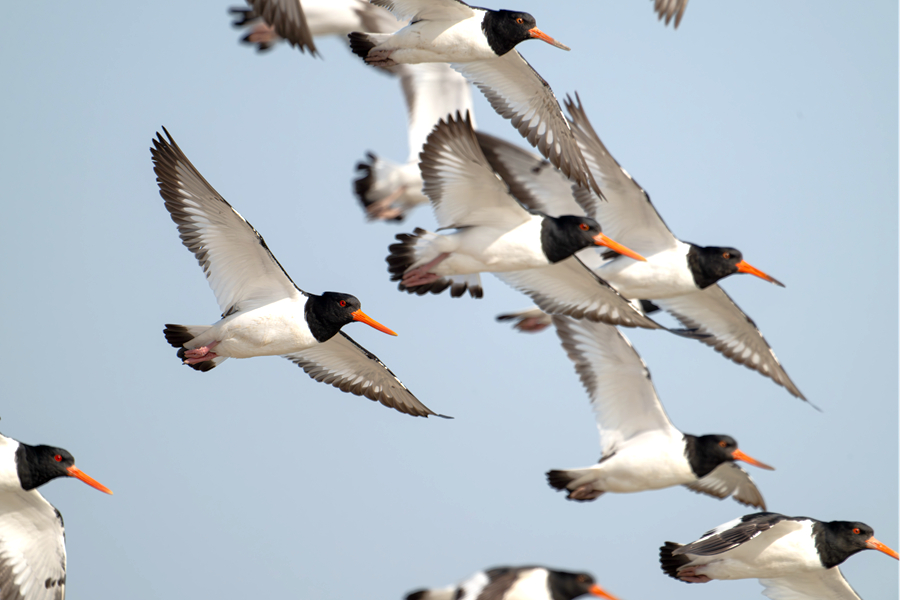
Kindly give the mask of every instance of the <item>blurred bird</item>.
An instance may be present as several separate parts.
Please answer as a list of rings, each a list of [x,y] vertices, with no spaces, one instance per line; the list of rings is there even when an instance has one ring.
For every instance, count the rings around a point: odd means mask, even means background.
[[[724,580],[757,578],[764,587],[763,595],[775,600],[860,600],[858,596],[844,578],[838,566],[855,553],[868,549],[876,549],[898,560],[898,553],[875,539],[872,528],[861,522],[835,521],[826,522],[806,517],[789,517],[775,513],[762,512],[748,515],[731,521],[705,533],[700,539],[686,545],[668,542],[660,548],[661,569],[671,577],[690,583],[703,583],[716,579]]]
[[[73,455],[63,449],[44,445],[32,446],[0,434],[0,600],[62,600],[65,596],[66,572],[66,556],[64,526],[61,513],[41,496],[36,488],[58,477],[73,477],[107,494],[113,492],[75,467]]]
[[[359,299],[348,294],[329,292],[320,295],[310,294],[297,287],[271,252],[260,234],[206,181],[165,130],[167,141],[158,133],[151,152],[160,193],[185,245],[197,258],[218,301],[222,314],[222,319],[213,325],[166,325],[164,335],[184,363],[199,371],[211,370],[227,358],[280,355],[295,363],[316,380],[333,385],[343,391],[370,398],[406,414],[426,417],[435,413],[422,404],[380,360],[340,330],[343,326],[356,320],[390,335],[397,334],[361,312]]]
[[[658,20],[665,20],[665,25],[668,25],[674,16],[674,29],[678,27],[688,4],[688,0],[654,0],[654,9],[658,16]]]

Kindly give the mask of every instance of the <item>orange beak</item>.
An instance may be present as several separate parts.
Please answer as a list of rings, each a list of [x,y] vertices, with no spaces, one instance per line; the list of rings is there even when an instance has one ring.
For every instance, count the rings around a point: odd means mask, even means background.
[[[619,600],[619,599],[605,591],[598,585],[594,584],[589,590],[590,595],[598,596],[610,600]]]
[[[534,39],[539,39],[558,48],[568,51],[570,51],[569,47],[557,41],[544,33],[535,27],[529,30],[530,37]]]
[[[733,460],[741,460],[757,467],[769,470],[775,470],[774,468],[751,457],[740,450],[736,449],[732,454]]]
[[[596,245],[606,246],[619,253],[639,261],[647,261],[644,257],[637,253],[622,245],[601,233],[592,238]]]
[[[69,476],[74,477],[102,492],[112,495],[113,493],[110,489],[95,480],[73,465],[67,468],[67,472]]]
[[[398,334],[368,316],[360,310],[350,313],[354,320],[360,322],[364,323],[380,331],[390,335],[397,336]]]
[[[783,284],[774,278],[750,265],[746,261],[742,260],[736,264],[736,267],[739,272],[753,275],[775,284],[781,287],[785,287]]]
[[[880,542],[876,538],[872,537],[866,541],[867,547],[871,549],[875,549],[880,551],[884,553],[893,558],[900,560],[900,557],[897,552]]]

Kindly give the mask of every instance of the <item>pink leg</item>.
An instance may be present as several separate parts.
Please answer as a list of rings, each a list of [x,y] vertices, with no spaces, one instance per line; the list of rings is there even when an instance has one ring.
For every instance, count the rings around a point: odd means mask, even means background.
[[[219,344],[219,341],[215,341],[205,346],[185,351],[184,354],[185,358],[183,363],[187,364],[194,364],[215,358],[215,357],[219,356],[211,351]]]
[[[398,64],[389,57],[393,52],[393,50],[378,50],[372,49],[365,58],[365,62],[373,66],[390,67]]]
[[[413,287],[433,282],[441,277],[429,271],[449,257],[449,253],[442,253],[433,260],[421,266],[404,273],[401,283],[406,287]]]
[[[694,566],[684,567],[678,571],[678,578],[686,582],[695,583],[705,583],[711,581],[710,577],[696,573],[696,569],[706,565],[696,565]]]
[[[528,317],[516,324],[516,328],[522,331],[529,332],[538,332],[548,327],[550,323],[539,317]]]
[[[366,208],[367,214],[370,219],[378,219],[389,220],[401,215],[402,213],[400,209],[390,205],[406,191],[407,186],[401,186],[389,195],[371,204]]]

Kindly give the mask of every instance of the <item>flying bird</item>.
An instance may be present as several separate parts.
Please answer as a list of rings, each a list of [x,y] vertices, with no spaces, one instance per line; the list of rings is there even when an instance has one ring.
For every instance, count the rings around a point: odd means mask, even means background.
[[[674,29],[678,27],[688,4],[688,0],[654,0],[654,9],[658,16],[658,20],[663,20],[667,26],[674,17]]]
[[[757,578],[764,587],[763,595],[774,600],[861,600],[843,576],[838,566],[854,554],[866,549],[876,549],[898,560],[898,553],[874,538],[873,529],[864,523],[844,521],[821,521],[806,517],[790,517],[775,513],[762,512],[744,516],[708,531],[698,540],[686,545],[668,542],[660,548],[661,569],[671,577],[690,583],[703,583],[716,579],[724,580]]]
[[[696,492],[722,498],[732,496],[740,503],[765,509],[765,502],[751,477],[734,462],[740,460],[764,469],[773,468],[741,452],[734,439],[726,435],[694,435],[681,433],[670,421],[655,391],[647,366],[621,332],[609,325],[554,315],[552,320],[564,348],[590,397],[601,439],[602,455],[598,464],[585,468],[548,471],[548,483],[557,490],[568,490],[568,499],[581,501],[594,500],[605,492],[630,493],[683,485]]]
[[[407,595],[404,600],[571,600],[587,594],[611,600],[618,600],[599,586],[590,574],[564,571],[538,566],[526,566],[524,567],[498,567],[478,572],[458,585],[440,589],[426,589],[418,590]]]
[[[41,496],[36,488],[58,477],[73,477],[107,494],[112,494],[111,490],[96,481],[75,466],[73,456],[64,449],[44,445],[32,446],[0,434],[0,600],[63,600],[65,596],[66,572],[66,556],[64,526],[61,513]]]
[[[260,234],[206,181],[165,130],[167,140],[157,133],[151,152],[160,193],[185,245],[198,260],[222,310],[222,319],[212,325],[166,325],[163,333],[184,363],[199,371],[209,371],[228,358],[280,355],[301,367],[315,380],[330,384],[344,391],[369,398],[406,414],[426,417],[435,413],[422,404],[383,363],[342,331],[342,326],[357,321],[391,335],[396,334],[361,311],[359,300],[352,295],[334,292],[317,295],[300,290],[283,269]]]
[[[582,156],[556,98],[547,82],[525,61],[515,48],[520,42],[530,39],[538,39],[564,50],[570,49],[536,28],[535,20],[529,13],[472,7],[458,0],[373,0],[374,4],[387,8],[399,19],[411,18],[410,24],[393,34],[352,32],[349,37],[351,49],[369,64],[382,67],[429,62],[449,63],[482,91],[497,113],[509,120],[523,136],[567,176],[582,185],[591,187],[601,193]]]
[[[509,195],[506,185],[490,168],[480,148],[469,119],[458,116],[437,124],[424,146],[421,165],[425,193],[431,200],[440,228],[437,234],[417,228],[413,234],[398,234],[399,244],[390,245],[387,260],[392,281],[400,281],[399,288],[410,293],[439,293],[449,287],[453,297],[461,296],[467,289],[472,297],[483,295],[479,272],[509,273],[540,268],[551,269],[565,277],[569,271],[582,272],[594,282],[594,297],[590,307],[592,317],[630,326],[660,328],[657,324],[643,316],[606,284],[591,274],[571,255],[591,245],[604,245],[638,260],[643,258],[604,235],[594,219],[578,216],[552,217],[541,213],[528,211]],[[556,304],[552,287],[532,288],[533,296],[545,309],[552,310]],[[583,317],[586,311],[584,307],[577,307]]]

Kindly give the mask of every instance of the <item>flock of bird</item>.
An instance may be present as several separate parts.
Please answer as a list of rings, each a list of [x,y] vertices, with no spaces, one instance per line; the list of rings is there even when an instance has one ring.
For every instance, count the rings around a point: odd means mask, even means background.
[[[747,263],[738,249],[682,242],[668,229],[646,193],[609,153],[590,123],[578,97],[565,99],[566,116],[548,84],[515,49],[521,42],[535,38],[565,51],[569,48],[538,29],[528,13],[472,7],[457,0],[248,0],[249,7],[233,8],[236,26],[248,29],[244,40],[264,52],[281,40],[316,55],[316,36],[347,35],[351,50],[367,64],[398,75],[408,108],[410,158],[400,165],[370,153],[359,164],[354,188],[369,220],[404,221],[415,207],[430,202],[440,229],[399,234],[386,259],[391,280],[407,293],[484,296],[480,273],[490,272],[531,298],[537,307],[497,316],[530,333],[553,326],[588,394],[600,434],[603,455],[595,466],[548,471],[547,484],[577,501],[591,501],[606,493],[631,493],[682,485],[693,491],[766,510],[765,500],[751,477],[736,461],[771,470],[770,466],[744,453],[728,434],[686,435],[671,423],[651,382],[648,368],[617,326],[658,329],[707,344],[726,357],[764,375],[805,401],[756,326],[717,284],[723,277],[742,272],[782,286],[776,279]],[[205,373],[229,358],[282,355],[317,380],[415,417],[442,416],[423,404],[385,364],[342,331],[345,325],[358,321],[392,336],[395,332],[362,312],[360,300],[347,293],[302,291],[285,272],[260,235],[203,177],[166,129],[152,141],[151,156],[160,194],[184,244],[200,263],[222,315],[213,325],[165,324],[164,336],[184,365]],[[688,584],[720,579],[758,578],[770,599],[859,598],[840,574],[839,565],[854,553],[871,548],[898,558],[865,524],[757,512],[716,527],[688,545],[667,542],[659,549],[662,572]],[[105,493],[112,492],[77,469],[70,453],[57,447],[28,445],[0,435],[0,600],[64,599],[66,562],[62,517],[35,489],[56,477],[75,477]],[[488,568],[455,586],[411,592],[406,600],[569,600],[585,594],[614,599],[589,575],[535,566]],[[475,129],[469,83],[540,152],[541,156]],[[655,0],[658,16],[679,26],[687,0]],[[661,309],[672,314],[684,328],[666,328],[648,316]]]

